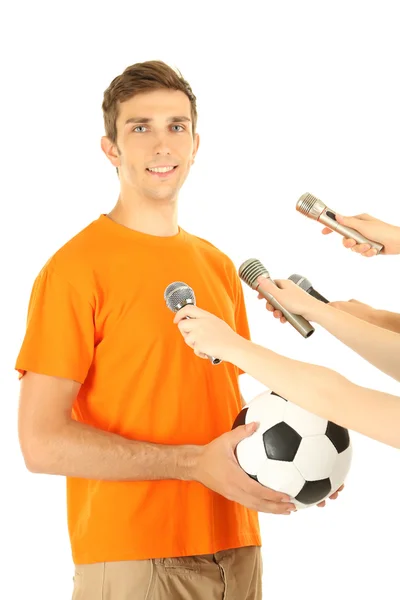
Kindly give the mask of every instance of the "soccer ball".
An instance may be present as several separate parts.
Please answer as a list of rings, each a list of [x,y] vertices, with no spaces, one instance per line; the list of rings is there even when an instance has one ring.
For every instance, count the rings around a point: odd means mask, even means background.
[[[293,403],[288,401],[271,391],[265,391],[256,397],[241,410],[234,422],[232,428],[254,421],[259,423],[258,429],[250,436],[240,441],[236,448],[237,461],[248,475],[266,487],[288,494],[297,508],[306,508],[317,504],[331,495],[344,483],[351,465],[352,449],[348,430],[307,411]]]

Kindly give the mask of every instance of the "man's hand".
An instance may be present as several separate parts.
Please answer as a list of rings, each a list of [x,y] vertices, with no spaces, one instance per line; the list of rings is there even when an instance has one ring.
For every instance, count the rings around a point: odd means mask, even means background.
[[[329,495],[329,499],[334,500],[338,497],[340,492],[344,489],[344,484],[342,484],[335,493],[333,493],[330,497]],[[326,505],[326,501],[325,500],[317,504],[318,507],[323,507]]]
[[[321,308],[321,302],[310,295],[290,280],[275,280],[275,285],[269,280],[263,281],[263,288],[276,298],[281,305],[289,311],[295,314],[301,315],[308,320],[312,321],[317,310]],[[274,317],[280,319],[281,323],[286,323],[286,319],[280,310],[276,310],[267,300],[266,305],[267,310],[273,313]],[[264,295],[258,294],[258,299],[264,299]]]
[[[224,361],[226,350],[241,339],[226,322],[212,314],[195,306],[188,305],[177,312],[174,319],[174,323],[176,323],[184,338],[186,344],[194,350],[195,354],[201,358],[207,358],[207,356],[215,356]]]
[[[257,423],[251,423],[237,427],[233,430],[223,434],[208,444],[202,447],[196,461],[193,471],[192,478],[228,499],[243,505],[249,509],[261,512],[287,515],[296,510],[295,504],[291,503],[288,495],[270,489],[251,479],[239,465],[235,456],[235,448],[241,440],[251,435],[257,428]]]
[[[400,254],[400,227],[388,224],[373,217],[367,214],[362,214],[352,217],[345,217],[341,215],[336,215],[337,223],[353,228],[369,239],[383,244],[384,248],[380,253],[388,255]],[[343,238],[343,246],[366,257],[371,257],[376,255],[377,251],[368,244],[358,244],[354,239],[348,238]],[[332,233],[330,228],[326,227],[321,231],[325,235]]]

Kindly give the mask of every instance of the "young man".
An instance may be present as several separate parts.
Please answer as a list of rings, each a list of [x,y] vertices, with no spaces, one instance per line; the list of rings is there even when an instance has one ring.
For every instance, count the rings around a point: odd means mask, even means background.
[[[226,598],[261,599],[261,544],[257,511],[289,515],[295,508],[286,495],[269,490],[249,478],[237,464],[234,453],[238,441],[253,432],[255,427],[230,428],[242,405],[238,383],[239,370],[227,362],[217,365],[199,359],[179,340],[163,296],[166,286],[175,281],[185,281],[192,287],[201,306],[217,314],[245,339],[249,334],[241,284],[232,261],[214,246],[178,227],[177,199],[198,151],[196,99],[186,80],[162,62],[153,61],[135,64],[116,77],[105,92],[103,106],[106,133],[100,145],[120,178],[120,197],[109,215],[101,215],[53,255],[36,278],[30,301],[26,334],[15,366],[21,375],[19,426],[20,444],[29,471],[67,476],[68,524],[75,568],[74,600],[154,598],[164,600]]]
[[[287,399],[316,414],[389,445],[400,448],[400,398],[395,396],[355,385],[334,371],[320,366],[311,365],[284,357],[244,339],[219,318],[197,307],[185,307],[178,312],[174,320],[189,346],[203,359],[205,352],[232,363]],[[262,286],[277,299],[280,304],[293,313],[303,315],[307,320],[316,322],[372,364],[400,382],[400,335],[389,328],[380,327],[317,300],[289,280],[271,282],[267,279]],[[400,254],[400,229],[382,223],[374,238],[386,244],[387,253]],[[285,321],[280,311],[274,311],[275,316]],[[289,371],[292,377],[287,377]]]

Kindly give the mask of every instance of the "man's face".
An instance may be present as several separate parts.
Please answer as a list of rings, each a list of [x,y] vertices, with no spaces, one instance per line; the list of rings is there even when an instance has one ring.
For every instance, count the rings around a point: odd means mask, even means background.
[[[117,142],[121,185],[132,187],[142,195],[153,199],[168,200],[176,200],[179,190],[186,179],[198,148],[199,138],[196,133],[193,139],[190,100],[183,92],[174,90],[159,90],[139,94],[120,105],[120,113],[117,120]]]

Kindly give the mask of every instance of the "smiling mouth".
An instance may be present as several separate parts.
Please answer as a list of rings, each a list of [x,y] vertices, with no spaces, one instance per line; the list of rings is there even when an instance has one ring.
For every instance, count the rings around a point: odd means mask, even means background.
[[[177,168],[177,164],[176,166],[165,166],[161,167],[147,168],[146,170],[150,172],[150,173],[163,174],[169,173],[173,171]]]

